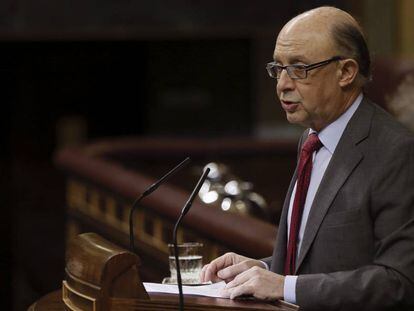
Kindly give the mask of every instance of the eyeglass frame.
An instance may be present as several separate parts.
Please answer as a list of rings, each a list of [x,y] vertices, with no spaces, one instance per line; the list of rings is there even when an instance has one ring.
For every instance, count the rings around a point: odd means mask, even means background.
[[[308,71],[324,66],[334,61],[343,60],[343,57],[339,56],[334,56],[329,59],[322,61],[306,65],[300,64],[284,65],[286,66],[279,65],[274,61],[266,64],[266,69],[270,77],[279,80],[282,73],[284,69],[285,69],[289,77],[293,80],[295,80],[306,79]],[[292,72],[293,69],[298,69],[298,68],[303,70],[304,72],[304,77],[300,77],[296,76],[292,77],[293,73]],[[276,76],[275,74],[274,76],[272,71],[275,67],[276,69]]]

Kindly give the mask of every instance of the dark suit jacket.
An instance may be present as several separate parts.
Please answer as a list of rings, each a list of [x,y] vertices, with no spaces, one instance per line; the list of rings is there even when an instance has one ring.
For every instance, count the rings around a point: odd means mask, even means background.
[[[324,175],[313,202],[306,227],[297,264],[298,278],[296,288],[297,303],[305,310],[400,310],[406,308],[414,311],[414,137],[380,108],[364,98],[361,104],[349,122],[338,144]],[[296,178],[295,172],[285,200],[273,256],[264,259],[275,273],[283,274],[287,240],[287,213],[291,195]],[[301,140],[307,135],[307,130]]]

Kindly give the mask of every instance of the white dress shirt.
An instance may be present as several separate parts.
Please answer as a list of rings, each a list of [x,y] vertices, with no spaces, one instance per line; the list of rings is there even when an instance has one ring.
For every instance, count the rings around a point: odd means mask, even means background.
[[[349,121],[361,103],[363,97],[362,92],[350,107],[336,120],[317,133],[319,138],[323,145],[318,151],[313,153],[313,163],[310,182],[303,211],[298,237],[298,243],[297,247],[298,251],[296,258],[297,259],[300,251],[305,230],[309,214],[314,198],[324,174],[339,141]],[[292,276],[288,275],[285,279],[284,288],[284,300],[291,303],[296,303],[296,286],[297,276]],[[287,227],[288,239],[289,237],[290,223],[296,189],[296,182],[291,195],[288,213]],[[311,128],[309,134],[317,132],[312,129]]]

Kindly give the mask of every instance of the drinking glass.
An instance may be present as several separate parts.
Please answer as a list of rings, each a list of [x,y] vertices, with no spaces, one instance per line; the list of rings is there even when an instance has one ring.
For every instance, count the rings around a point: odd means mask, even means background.
[[[192,242],[190,243],[186,243],[178,244],[178,255],[180,267],[181,278],[183,284],[195,284],[199,283],[199,275],[201,271],[202,267],[202,260],[201,249],[204,244],[196,242]],[[177,283],[177,277],[174,244],[168,244],[169,254],[170,280],[171,283]]]

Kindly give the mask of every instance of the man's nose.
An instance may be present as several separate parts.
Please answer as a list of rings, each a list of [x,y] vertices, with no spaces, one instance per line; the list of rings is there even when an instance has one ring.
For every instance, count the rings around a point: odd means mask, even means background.
[[[289,76],[286,69],[284,71],[283,69],[278,80],[277,81],[277,88],[278,92],[283,92],[287,91],[292,90],[295,88],[295,83],[293,79]]]

